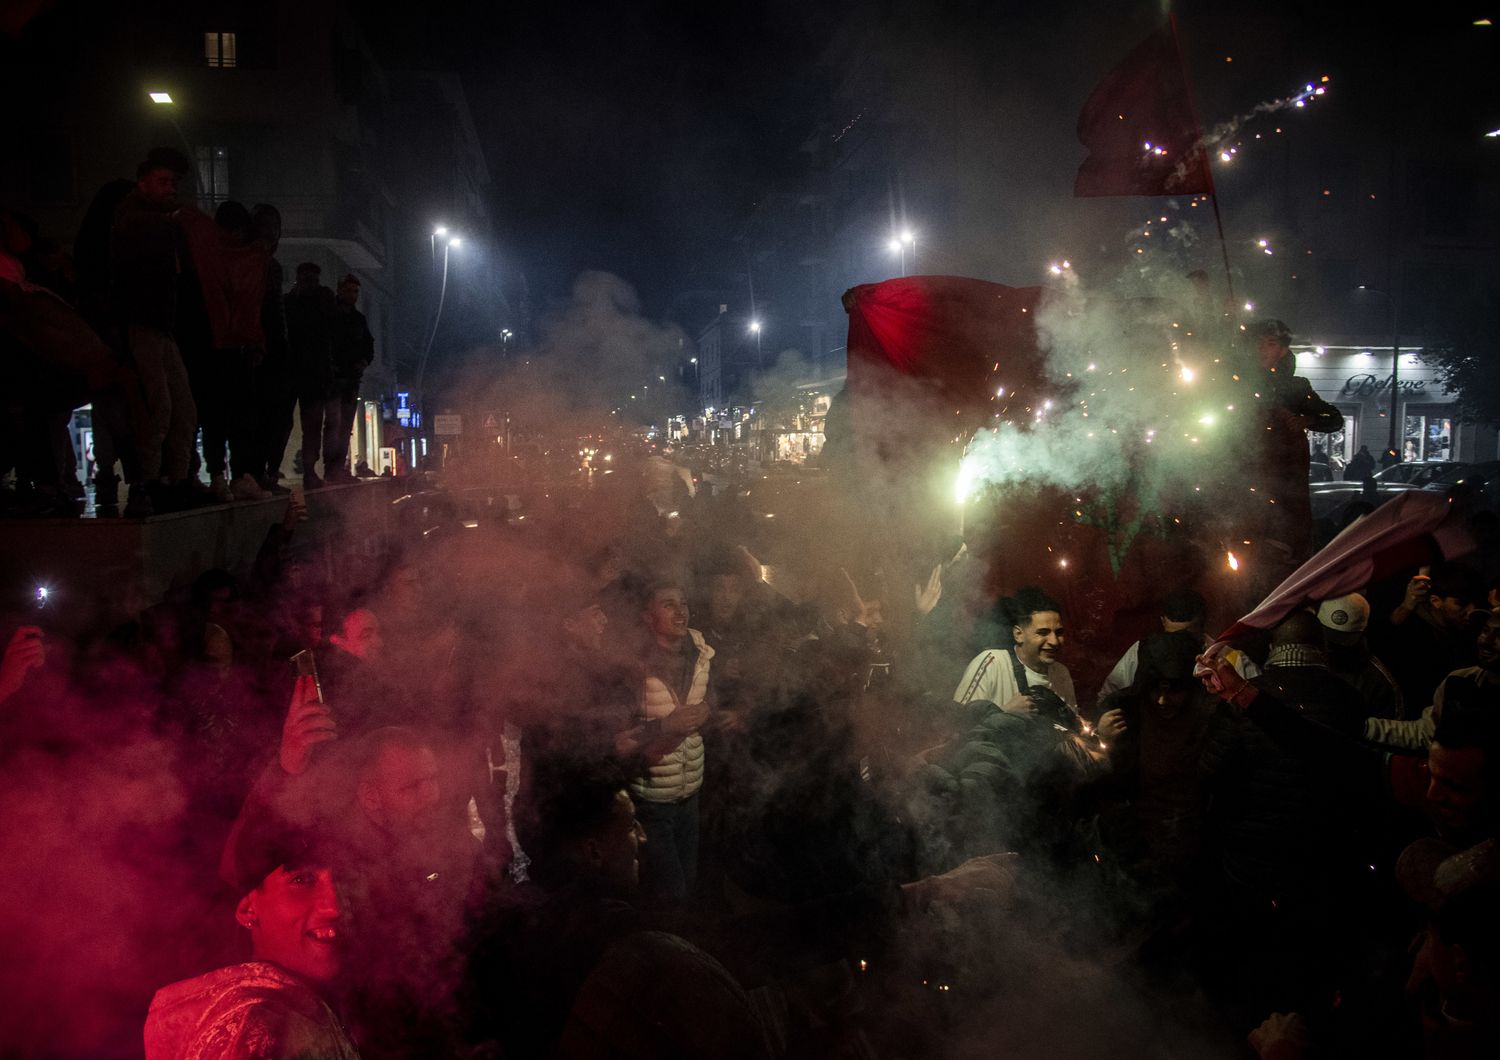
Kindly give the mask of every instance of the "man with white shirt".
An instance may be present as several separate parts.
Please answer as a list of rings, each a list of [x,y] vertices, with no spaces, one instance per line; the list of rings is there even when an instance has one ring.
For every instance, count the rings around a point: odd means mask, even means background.
[[[1162,632],[1169,633],[1186,630],[1203,637],[1206,611],[1206,602],[1200,594],[1190,589],[1178,589],[1169,594],[1163,602],[1159,619]],[[1131,686],[1134,682],[1138,665],[1140,640],[1129,647],[1104,681],[1099,692],[1100,703],[1108,696]]]
[[[961,704],[988,700],[1010,713],[1031,713],[1032,704],[1027,692],[1041,687],[1055,692],[1076,714],[1077,702],[1071,675],[1064,665],[1056,661],[1065,639],[1059,604],[1039,588],[1030,587],[1021,590],[1012,598],[1001,602],[999,613],[1011,620],[1012,646],[982,651],[969,664],[954,694],[955,701]]]

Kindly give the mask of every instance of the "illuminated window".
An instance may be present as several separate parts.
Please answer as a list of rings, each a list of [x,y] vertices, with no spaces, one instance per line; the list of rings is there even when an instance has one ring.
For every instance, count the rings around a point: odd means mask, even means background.
[[[204,51],[207,66],[219,68],[232,68],[237,66],[236,34],[232,32],[204,32]]]

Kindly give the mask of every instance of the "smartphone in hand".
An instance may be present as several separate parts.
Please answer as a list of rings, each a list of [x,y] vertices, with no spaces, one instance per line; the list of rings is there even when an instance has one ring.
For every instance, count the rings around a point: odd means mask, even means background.
[[[292,656],[291,661],[295,677],[312,677],[314,684],[319,704],[325,702],[318,674],[314,655],[311,650],[305,649]]]

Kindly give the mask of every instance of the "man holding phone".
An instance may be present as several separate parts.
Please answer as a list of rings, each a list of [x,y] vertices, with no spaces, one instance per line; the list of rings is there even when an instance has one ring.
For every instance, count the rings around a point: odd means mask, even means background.
[[[1461,568],[1448,566],[1429,571],[1424,567],[1409,582],[1402,601],[1392,612],[1377,644],[1379,655],[1396,678],[1409,716],[1416,716],[1431,703],[1437,687],[1450,672],[1474,665],[1475,637],[1470,621],[1476,604],[1481,598],[1478,579]]]

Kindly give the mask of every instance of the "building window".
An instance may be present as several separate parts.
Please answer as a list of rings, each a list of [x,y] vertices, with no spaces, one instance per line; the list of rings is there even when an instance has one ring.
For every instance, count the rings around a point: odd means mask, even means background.
[[[229,199],[229,164],[227,148],[212,146],[200,146],[196,148],[199,192],[205,203],[216,205]]]
[[[204,32],[204,52],[207,66],[219,68],[233,68],[237,66],[237,57],[236,34],[232,32]]]

